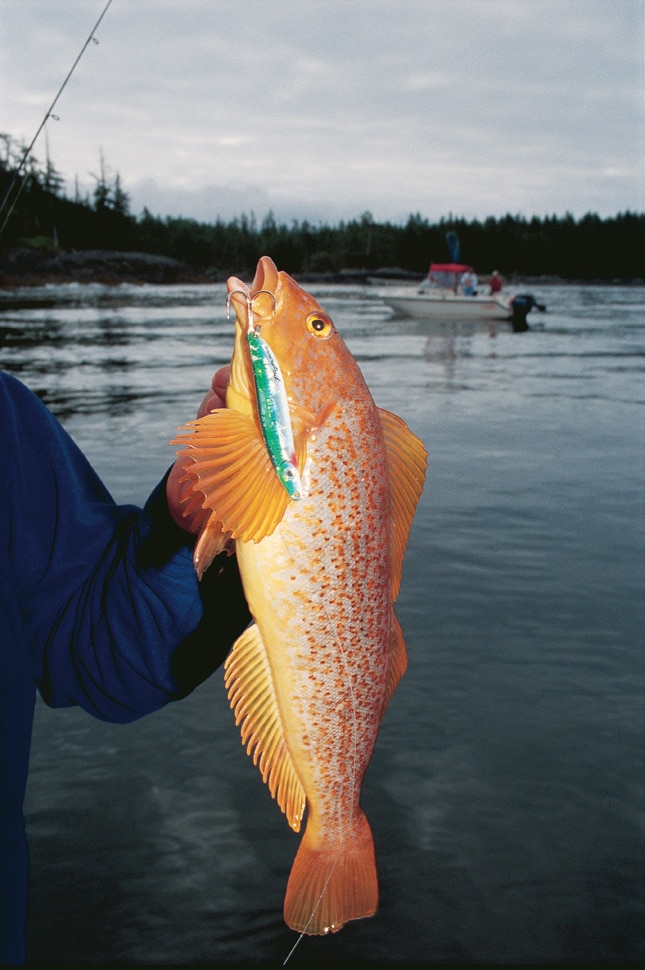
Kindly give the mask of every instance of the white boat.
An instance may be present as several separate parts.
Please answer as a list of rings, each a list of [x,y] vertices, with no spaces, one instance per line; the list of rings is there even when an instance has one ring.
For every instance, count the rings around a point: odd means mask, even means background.
[[[503,295],[499,293],[492,294],[476,293],[470,296],[464,293],[461,284],[463,273],[473,272],[472,267],[456,263],[431,264],[427,280],[416,290],[399,290],[383,295],[384,302],[399,314],[419,319],[478,321],[483,320],[506,320],[512,323],[515,330],[527,330],[526,318],[533,307],[544,308],[529,294]]]

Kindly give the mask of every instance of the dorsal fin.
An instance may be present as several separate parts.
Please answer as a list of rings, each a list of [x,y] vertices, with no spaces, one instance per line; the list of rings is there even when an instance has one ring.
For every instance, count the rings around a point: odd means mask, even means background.
[[[427,464],[427,453],[423,444],[410,430],[403,420],[390,412],[379,408],[379,415],[385,440],[390,488],[390,534],[392,557],[392,600],[396,600],[400,587],[404,555],[414,514],[423,489]]]

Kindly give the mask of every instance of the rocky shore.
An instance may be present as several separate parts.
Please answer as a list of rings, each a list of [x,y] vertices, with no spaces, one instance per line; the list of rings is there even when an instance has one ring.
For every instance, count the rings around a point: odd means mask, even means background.
[[[179,284],[224,282],[228,274],[199,273],[187,264],[168,257],[136,252],[119,252],[100,250],[70,251],[30,249],[19,249],[0,255],[0,288],[8,289],[74,282],[113,285],[127,283]],[[380,280],[418,280],[418,275],[401,269],[393,268],[378,270],[342,270],[338,272],[315,272],[298,274],[298,279],[304,282],[335,282],[340,283],[365,282],[369,278]]]
[[[198,273],[185,263],[168,257],[136,252],[113,252],[100,250],[72,251],[30,249],[19,249],[0,255],[0,287],[7,289],[18,287],[74,282],[113,285],[121,283],[144,283],[167,284],[213,282],[212,278]]]
[[[124,252],[101,250],[78,250],[66,251],[50,249],[24,248],[0,254],[0,290],[66,283],[97,283],[107,285],[117,285],[121,283],[180,284],[203,284],[224,282],[229,273],[199,272],[180,260],[141,252]],[[396,267],[385,267],[380,269],[347,269],[334,272],[303,272],[294,274],[300,283],[417,283],[421,275]],[[504,282],[513,286],[526,285],[577,283],[604,285],[609,283],[643,285],[643,280],[566,280],[556,276],[525,277],[506,277]],[[488,279],[480,275],[480,285],[485,286]],[[244,270],[236,268],[237,275]]]
[[[228,274],[200,273],[185,263],[171,258],[144,253],[97,250],[71,251],[31,249],[24,248],[0,255],[0,290],[73,282],[112,285],[123,283],[179,284],[224,282]],[[360,283],[373,279],[380,282],[395,281],[417,282],[420,275],[396,267],[374,270],[341,270],[337,272],[306,272],[297,274],[299,282]]]

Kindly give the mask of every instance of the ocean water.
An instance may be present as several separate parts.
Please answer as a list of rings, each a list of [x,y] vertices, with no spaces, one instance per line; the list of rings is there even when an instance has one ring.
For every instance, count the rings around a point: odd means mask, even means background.
[[[363,790],[363,803],[374,832],[380,881],[380,907],[375,917],[348,925],[332,938],[303,938],[288,962],[292,967],[337,961],[402,964],[622,961],[643,958],[644,793],[643,532],[645,292],[637,287],[542,286],[534,290],[548,312],[530,315],[531,331],[515,335],[505,324],[430,326],[393,316],[375,286],[310,286],[358,359],[377,403],[403,416],[429,450],[428,480],[410,538],[397,612],[408,644],[409,666],[384,719]],[[52,711],[38,702],[25,813],[32,857],[28,945],[30,961],[159,963],[282,963],[298,938],[281,921],[284,888],[298,843],[240,744],[219,671],[188,698],[127,727],[102,724],[76,709]],[[118,501],[142,503],[174,458],[169,442],[178,425],[193,416],[216,368],[230,359],[233,329],[225,314],[224,287],[59,286],[0,297],[0,365],[38,392],[82,447]]]

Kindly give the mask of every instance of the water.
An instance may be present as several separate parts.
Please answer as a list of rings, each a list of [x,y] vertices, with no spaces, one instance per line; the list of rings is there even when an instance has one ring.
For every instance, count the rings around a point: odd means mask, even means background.
[[[434,328],[394,318],[372,287],[312,287],[360,362],[377,403],[402,415],[430,450],[428,482],[411,535],[398,608],[411,663],[387,713],[364,787],[364,804],[375,834],[381,893],[379,913],[326,939],[304,939],[290,961],[293,967],[332,960],[407,963],[633,960],[643,956],[643,828],[643,355],[645,348],[645,293],[635,287],[540,287],[548,314],[533,316],[533,331],[514,335],[504,326]],[[297,842],[239,743],[219,672],[189,698],[128,727],[105,725],[76,710],[52,711],[38,703],[26,808],[32,867],[28,952],[31,960],[162,963],[282,962],[296,939],[280,919],[284,890]],[[178,425],[193,415],[216,367],[230,358],[232,326],[225,318],[223,287],[66,287],[33,291],[31,305],[0,304],[0,365],[38,392],[79,442],[118,501],[143,501],[174,457],[168,443]]]

